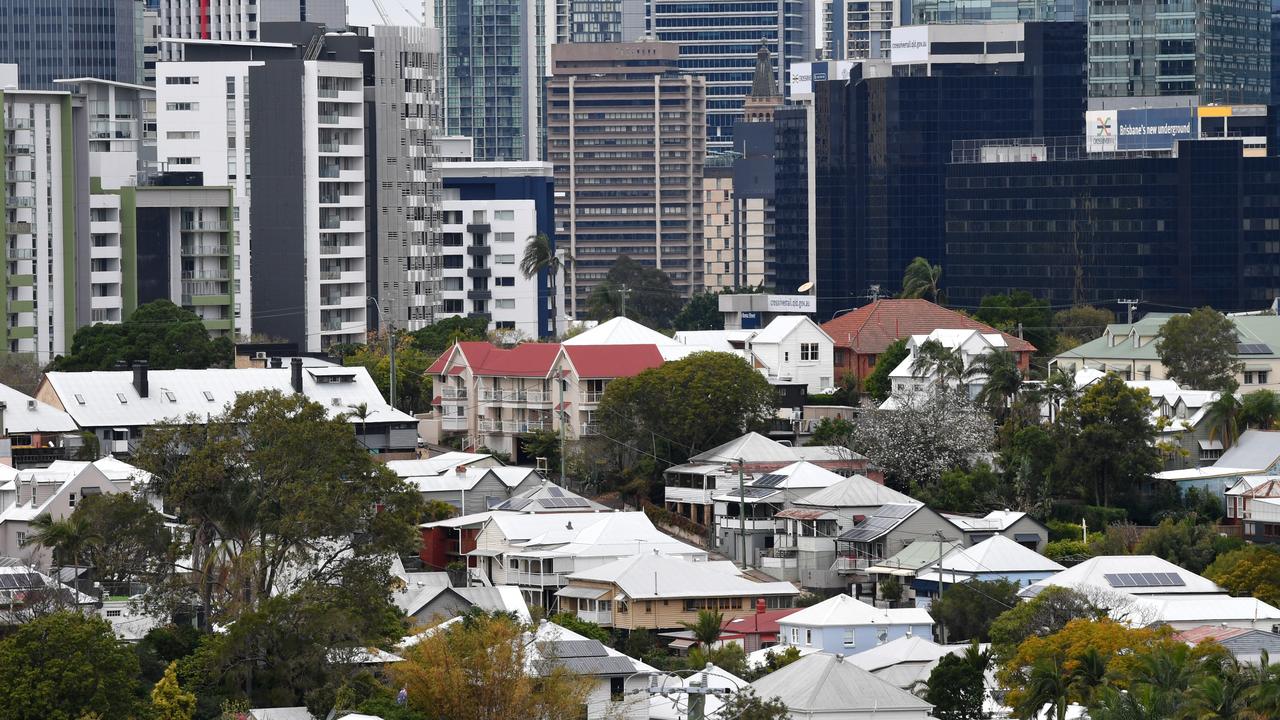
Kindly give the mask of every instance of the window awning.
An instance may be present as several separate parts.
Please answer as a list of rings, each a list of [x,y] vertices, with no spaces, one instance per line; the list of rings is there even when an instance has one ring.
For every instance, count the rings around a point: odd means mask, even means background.
[[[916,573],[913,570],[883,566],[872,566],[865,569],[864,572],[870,574],[879,574],[894,575],[902,577],[907,577],[912,576]]]
[[[1038,534],[1032,533],[1015,533],[1014,538],[1015,542],[1021,543],[1024,542],[1039,542],[1041,538]]]
[[[600,588],[569,585],[558,590],[555,594],[559,597],[590,599],[597,599],[611,591],[607,588]]]
[[[499,550],[481,549],[475,549],[465,554],[472,556],[495,557],[499,556],[503,553]]]
[[[1219,440],[1202,440],[1198,441],[1199,448],[1202,450],[1223,450],[1224,448],[1223,443]]]
[[[669,647],[680,650],[685,650],[697,644],[697,640],[678,638],[670,642]]]

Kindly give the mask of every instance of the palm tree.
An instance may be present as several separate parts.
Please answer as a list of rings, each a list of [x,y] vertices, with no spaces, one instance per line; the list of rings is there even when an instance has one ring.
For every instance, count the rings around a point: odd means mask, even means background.
[[[1055,366],[1039,391],[1044,401],[1048,403],[1050,410],[1050,420],[1053,421],[1063,405],[1068,401],[1073,399],[1081,393],[1073,375]]]
[[[554,307],[556,303],[556,277],[566,265],[572,265],[572,259],[566,255],[564,261],[552,246],[550,239],[544,233],[539,233],[529,238],[520,263],[520,270],[526,279],[533,277],[543,270],[547,271],[551,298]],[[555,307],[551,320],[552,335],[557,335],[557,318],[563,309]]]
[[[366,436],[366,426],[368,417],[373,413],[366,402],[362,402],[348,406],[349,414],[354,417],[358,418],[361,422],[361,435],[360,440],[361,444],[365,444]]]
[[[1240,423],[1246,427],[1264,430],[1272,430],[1280,420],[1280,396],[1270,390],[1263,389],[1244,395],[1240,404]]]
[[[1280,664],[1270,664],[1268,651],[1262,650],[1260,664],[1248,666],[1245,671],[1249,676],[1250,685],[1245,692],[1247,711],[1241,716],[1250,720],[1280,717]]]
[[[696,622],[680,622],[682,626],[693,633],[695,639],[703,649],[710,650],[721,634],[724,622],[723,613],[713,610],[699,610]]]
[[[963,356],[958,349],[948,348],[936,339],[928,339],[917,348],[911,367],[912,374],[921,377],[933,376],[938,386],[942,387],[950,381],[960,381],[964,376],[966,371]]]
[[[904,271],[902,298],[923,298],[937,303],[939,297],[939,282],[942,271],[941,265],[933,265],[926,259],[922,257],[915,257]]]
[[[1037,659],[1031,667],[1026,688],[1026,695],[1016,709],[1018,717],[1041,717],[1046,705],[1050,707],[1051,717],[1057,720],[1065,720],[1070,700],[1072,679],[1064,669],[1062,659],[1056,655]]]
[[[1096,648],[1089,647],[1082,653],[1076,666],[1072,672],[1071,677],[1072,686],[1076,693],[1081,699],[1081,704],[1088,706],[1093,706],[1096,699],[1110,683],[1107,671],[1108,658]]]
[[[1230,447],[1238,439],[1240,422],[1241,404],[1233,393],[1221,393],[1218,398],[1208,405],[1205,411],[1204,420],[1209,428],[1209,437],[1210,441],[1221,438],[1224,447]]]
[[[1183,704],[1183,711],[1186,716],[1204,720],[1225,720],[1246,717],[1251,707],[1250,694],[1256,683],[1256,675],[1243,669],[1233,657],[1221,662],[1213,672],[1205,674],[1188,692]]]
[[[979,356],[964,373],[966,379],[984,378],[984,384],[975,399],[989,408],[998,419],[1003,419],[1007,413],[1012,401],[1018,394],[1022,386],[1023,378],[1015,355],[1006,349],[996,348]]]
[[[69,559],[72,567],[79,567],[82,554],[90,543],[100,539],[84,518],[74,514],[59,520],[54,520],[49,513],[43,513],[32,520],[31,527],[34,532],[23,541],[23,546],[34,545],[51,550],[57,567],[61,568]],[[57,572],[57,577],[61,582],[61,572]]]

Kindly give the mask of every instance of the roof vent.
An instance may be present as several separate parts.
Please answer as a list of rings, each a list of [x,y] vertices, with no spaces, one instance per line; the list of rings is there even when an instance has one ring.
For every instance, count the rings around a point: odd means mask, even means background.
[[[35,411],[37,407],[35,399],[27,399],[27,409],[30,411]]]
[[[336,407],[341,405],[341,398],[337,397],[333,397],[331,400],[332,405]]]

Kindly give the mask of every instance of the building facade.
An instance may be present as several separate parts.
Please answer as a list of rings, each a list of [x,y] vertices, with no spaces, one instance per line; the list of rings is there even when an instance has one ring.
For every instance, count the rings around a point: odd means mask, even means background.
[[[552,299],[552,281],[545,270],[526,278],[519,266],[527,242],[540,233],[554,240],[553,212],[554,196],[551,165],[539,162],[519,163],[447,162],[438,165],[443,178],[442,225],[441,290],[437,318],[479,316],[488,318],[491,328],[514,338],[538,338],[556,334],[556,316],[563,304],[563,284],[558,276],[554,287],[560,301]]]
[[[645,34],[645,0],[555,0],[555,44],[635,42]]]
[[[786,89],[790,63],[810,61],[813,57],[815,45],[815,0],[780,0],[776,2],[716,2],[692,4],[678,0],[648,0],[646,10],[648,29],[656,39],[679,45],[679,68],[685,72],[702,76],[707,86],[706,137],[708,150],[731,150],[734,123],[743,116],[744,99],[751,93],[759,45],[765,43],[772,58],[778,85]]]
[[[255,41],[261,39],[261,24],[269,22],[312,22],[322,24],[331,29],[346,27],[346,0],[157,0],[159,32],[162,37],[171,38],[231,41]],[[178,60],[182,58],[181,45],[169,45],[162,50],[163,60]]]
[[[544,0],[434,0],[435,26],[442,32],[444,56],[446,126],[449,134],[473,137],[475,159],[482,161],[530,161],[542,159],[543,80],[546,70],[547,27]]]
[[[955,24],[1001,22],[1084,22],[1088,20],[1089,7],[1086,0],[981,0],[977,2],[961,0],[913,0],[908,4],[910,24]]]
[[[143,0],[42,0],[38,2],[0,2],[0,63],[15,63],[19,65],[19,87],[32,90],[58,89],[54,81],[63,78],[90,77],[136,84],[142,80],[143,28]]]
[[[679,48],[673,43],[642,42],[595,45],[566,45],[553,47],[553,73],[548,85],[548,159],[554,164],[556,187],[556,235],[565,241],[574,266],[568,276],[568,312],[575,317],[585,311],[587,298],[618,258],[623,255],[667,273],[678,291],[687,296],[701,289],[703,282],[702,184],[706,144],[703,132],[707,98],[702,78],[678,72]]]
[[[1169,3],[1162,0],[1090,0],[1089,63],[1089,88],[1091,97],[1192,95],[1204,102],[1267,103],[1271,92],[1271,7],[1267,0],[1175,0]]]

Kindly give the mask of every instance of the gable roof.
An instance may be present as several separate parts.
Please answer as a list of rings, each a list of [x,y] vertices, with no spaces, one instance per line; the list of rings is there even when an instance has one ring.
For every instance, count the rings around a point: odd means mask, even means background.
[[[545,481],[540,485],[517,494],[494,506],[492,510],[531,513],[537,512],[608,511],[610,508],[590,500],[548,481]]]
[[[1131,359],[1159,361],[1154,337],[1174,313],[1149,313],[1134,323],[1115,323],[1107,326],[1103,336],[1059,354],[1056,358],[1109,359]],[[1237,358],[1244,361],[1273,359],[1280,356],[1280,316],[1267,314],[1263,315],[1234,315],[1229,318],[1235,325],[1238,339]],[[1139,347],[1134,347],[1132,339],[1136,335],[1144,343]],[[1251,346],[1248,353],[1240,353],[1241,346]]]
[[[779,630],[778,621],[798,611],[800,608],[785,608],[752,613],[727,619],[722,625],[722,629],[725,634],[777,634]]]
[[[579,377],[584,379],[599,378],[629,377],[638,374],[644,370],[660,366],[664,361],[664,356],[654,344],[574,345],[565,343],[564,352]]]
[[[931,709],[932,705],[853,664],[848,658],[823,652],[819,652],[803,657],[751,684],[761,698],[778,697],[785,704],[793,716],[812,713],[837,713],[845,715],[855,712],[921,711],[921,717]]]
[[[800,459],[794,450],[756,432],[750,432],[721,445],[691,457],[689,463],[712,462],[724,462],[741,458],[747,463],[758,462],[790,462]]]
[[[1226,468],[1255,468],[1261,471],[1267,469],[1280,458],[1280,431],[1268,431],[1249,429],[1240,435],[1237,441],[1218,458],[1214,465]]]
[[[860,474],[856,474],[845,478],[834,484],[795,501],[797,505],[834,508],[851,507],[878,507],[891,503],[917,503],[914,499]]]
[[[852,655],[849,661],[859,667],[872,672],[903,663],[928,663],[933,662],[947,655],[961,653],[969,646],[965,644],[943,645],[936,643],[929,639],[913,635],[900,637],[886,643]]]
[[[921,503],[914,501],[908,503],[885,503],[860,524],[846,531],[839,536],[838,540],[845,542],[871,542],[889,533],[925,506]]]
[[[441,355],[426,372],[433,375],[441,375],[458,352],[474,375],[510,377],[548,377],[561,346],[553,343],[521,343],[510,349],[498,347],[488,342],[480,341],[457,342],[452,350]]]
[[[894,574],[904,576],[912,575],[924,567],[936,564],[940,555],[944,557],[962,547],[959,542],[950,540],[942,541],[927,539],[916,539],[893,555],[877,562],[875,566],[868,568],[868,572],[874,574]]]
[[[1026,598],[1034,597],[1047,587],[1054,586],[1074,588],[1099,589],[1107,592],[1141,596],[1198,595],[1217,595],[1225,592],[1216,583],[1156,556],[1148,555],[1135,555],[1129,556],[1114,555],[1094,557],[1029,586],[1019,592],[1020,596]],[[1116,577],[1135,574],[1142,575],[1150,574],[1173,575],[1177,578],[1155,576],[1147,586],[1131,586],[1126,578]]]
[[[935,622],[924,608],[901,608],[881,609],[845,594],[840,594],[801,610],[781,620],[780,624],[789,626],[820,627],[839,627],[873,625],[931,625]]]
[[[669,345],[679,344],[672,338],[628,318],[619,316],[611,319],[564,341],[563,344],[568,346],[583,345]]]
[[[1066,569],[1062,565],[1002,535],[996,535],[970,547],[945,555],[941,563],[944,582],[949,571],[967,575],[1037,572],[1059,572]],[[936,562],[930,572],[919,577],[923,579],[937,579],[938,566]]]
[[[811,324],[815,329],[826,333],[806,315],[781,315],[776,317],[767,325],[753,336],[751,338],[751,344],[774,344],[781,343],[798,328],[806,324]]]
[[[6,385],[0,384],[0,402],[6,406],[3,412],[3,425],[0,430],[10,434],[72,432],[77,429],[75,422],[69,414]]]
[[[647,552],[568,575],[570,585],[574,580],[610,583],[616,585],[629,599],[662,598],[684,598],[797,595],[799,591],[789,582],[755,582],[744,577],[729,565],[717,563],[695,562],[654,552]]]
[[[965,532],[974,532],[991,531],[1000,532],[1005,530],[1021,519],[1028,516],[1025,512],[1006,510],[995,510],[980,518],[963,515],[944,513],[939,513],[944,517]]]
[[[967,329],[1002,335],[1010,350],[1016,352],[1033,352],[1036,348],[1026,341],[999,331],[986,324],[923,299],[880,299],[824,323],[822,327],[838,347],[848,348],[859,354],[879,354],[897,339],[928,333],[940,328]]]

